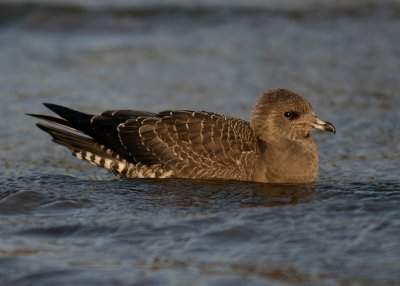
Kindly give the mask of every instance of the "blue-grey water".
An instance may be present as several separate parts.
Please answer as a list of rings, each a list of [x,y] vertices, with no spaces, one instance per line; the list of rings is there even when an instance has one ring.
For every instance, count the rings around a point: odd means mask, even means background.
[[[117,1],[112,4],[102,1],[54,1],[56,6],[41,4],[19,5],[25,1],[0,1],[0,285],[400,285],[400,3],[393,1],[278,1],[233,1],[230,5],[223,1],[198,2],[160,1]],[[208,110],[247,119],[254,103],[264,89],[283,87],[299,91],[309,100],[320,117],[335,124],[338,134],[314,134],[320,153],[320,168],[316,183],[303,185],[274,185],[229,181],[155,180],[121,180],[102,170],[71,157],[67,150],[51,142],[49,136],[35,127],[36,120],[23,113],[47,113],[41,102],[52,102],[95,113],[108,109],[127,108],[157,111],[172,108]]]

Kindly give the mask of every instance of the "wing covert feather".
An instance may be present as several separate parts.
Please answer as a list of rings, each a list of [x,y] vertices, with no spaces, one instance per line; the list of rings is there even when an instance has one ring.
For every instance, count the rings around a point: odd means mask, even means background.
[[[225,177],[228,173],[237,174],[245,170],[248,164],[258,151],[256,138],[248,122],[230,117],[202,111],[196,112],[185,110],[178,111],[165,111],[151,117],[133,120],[129,120],[118,127],[120,140],[127,150],[139,161],[150,158],[154,161],[172,169],[181,176],[187,174],[193,176],[193,172],[198,177],[218,177],[222,171]]]

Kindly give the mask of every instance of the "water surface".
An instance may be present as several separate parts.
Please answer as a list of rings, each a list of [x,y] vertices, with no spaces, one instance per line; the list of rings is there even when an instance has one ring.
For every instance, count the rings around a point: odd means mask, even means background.
[[[360,1],[350,7],[339,2],[321,6],[312,1],[301,1],[297,5],[265,6],[253,0],[252,5],[214,5],[199,7],[194,0],[190,6],[144,6],[138,1],[135,7],[71,6],[67,0],[63,6],[14,6],[3,3],[0,24],[0,138],[0,277],[4,285],[394,285],[400,284],[400,178],[399,169],[400,147],[400,80],[400,10],[398,4],[389,1],[369,2]],[[309,100],[320,117],[335,124],[338,134],[314,134],[320,150],[320,170],[316,183],[303,185],[274,185],[227,181],[157,180],[119,180],[106,172],[72,158],[67,150],[50,142],[49,136],[34,127],[35,120],[23,113],[47,113],[41,102],[52,102],[95,113],[108,109],[129,108],[157,111],[170,108],[208,110],[248,119],[253,104],[263,89],[285,87],[299,91]]]

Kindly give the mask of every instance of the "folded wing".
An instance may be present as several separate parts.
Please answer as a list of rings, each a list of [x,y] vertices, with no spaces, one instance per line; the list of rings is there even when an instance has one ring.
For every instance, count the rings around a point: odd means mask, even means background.
[[[147,162],[158,163],[165,167],[171,169],[178,177],[205,178],[232,177],[232,179],[244,179],[240,176],[246,176],[246,170],[252,164],[257,153],[257,143],[256,138],[248,122],[230,117],[208,112],[198,112],[183,110],[177,111],[164,111],[153,116],[130,119],[118,126],[118,132],[120,140],[129,154],[133,156],[135,161],[147,164]]]
[[[33,116],[72,130],[64,131],[47,125],[39,124],[40,128],[50,134],[55,142],[73,151],[74,156],[97,165],[108,169],[122,177],[143,177],[152,176],[159,177],[216,178],[248,180],[258,153],[256,137],[248,122],[230,117],[204,111],[198,112],[183,110],[161,112],[157,114],[148,112],[129,110],[114,110],[106,111],[98,115],[87,114],[54,104],[44,105],[61,117],[30,114]],[[89,137],[82,137],[75,132],[83,133]]]

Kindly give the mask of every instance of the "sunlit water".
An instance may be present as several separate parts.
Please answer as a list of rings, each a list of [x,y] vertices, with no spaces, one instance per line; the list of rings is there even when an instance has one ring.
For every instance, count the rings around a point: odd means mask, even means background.
[[[51,9],[40,6],[34,10],[3,6],[0,12],[0,113],[0,276],[2,285],[400,285],[400,279],[400,79],[400,7],[383,1],[375,6],[361,2],[354,7],[301,5],[273,9],[216,7],[198,9],[176,6],[172,8],[83,10],[74,8]],[[59,103],[88,112],[99,112],[106,109],[129,108],[157,111],[170,108],[208,110],[248,119],[253,104],[263,89],[285,87],[299,91],[310,101],[319,117],[334,123],[338,134],[314,134],[320,150],[320,171],[316,183],[296,186],[259,184],[229,181],[151,180],[118,180],[108,173],[70,157],[68,151],[50,142],[49,137],[34,126],[35,121],[23,113],[47,113],[41,102]]]

